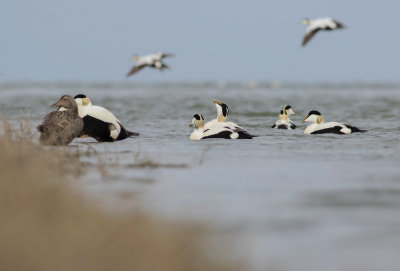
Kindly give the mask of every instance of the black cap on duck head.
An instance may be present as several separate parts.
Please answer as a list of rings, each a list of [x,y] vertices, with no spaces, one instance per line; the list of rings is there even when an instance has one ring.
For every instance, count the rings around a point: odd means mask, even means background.
[[[194,114],[191,122],[189,125],[189,127],[193,127],[193,125],[196,129],[199,128],[204,127],[204,117],[200,114]]]
[[[195,114],[193,117],[197,120],[204,120],[204,117],[200,114]]]
[[[228,116],[229,112],[229,107],[225,104],[219,101],[215,100],[213,100],[213,101],[217,108],[217,112],[218,116],[217,115],[218,121],[225,121]]]
[[[83,94],[79,94],[75,96],[74,99],[81,98],[86,98],[87,96]]]
[[[321,114],[319,111],[313,110],[308,113],[309,117],[311,115],[316,115],[320,116]]]

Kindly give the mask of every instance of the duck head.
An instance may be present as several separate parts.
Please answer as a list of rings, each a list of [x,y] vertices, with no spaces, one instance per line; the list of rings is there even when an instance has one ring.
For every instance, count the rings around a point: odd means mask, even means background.
[[[60,107],[70,110],[78,107],[75,101],[71,96],[67,95],[63,95],[57,102],[51,105],[51,107]]]
[[[281,110],[279,116],[281,120],[286,120],[291,116],[289,115],[294,115],[296,114],[290,105],[284,105]]]
[[[74,98],[78,106],[87,106],[92,105],[91,101],[86,95],[82,94],[79,94],[74,97]]]
[[[215,100],[213,100],[214,104],[216,105],[218,117],[217,116],[218,122],[225,122],[227,118],[229,113],[229,109],[227,105],[219,101]]]
[[[193,118],[190,124],[189,123],[189,127],[195,127],[195,129],[203,128],[204,126],[204,117],[200,114],[195,114],[193,117]]]
[[[308,115],[301,121],[304,122],[310,122],[320,124],[324,122],[324,118],[319,111],[313,110],[308,113]]]

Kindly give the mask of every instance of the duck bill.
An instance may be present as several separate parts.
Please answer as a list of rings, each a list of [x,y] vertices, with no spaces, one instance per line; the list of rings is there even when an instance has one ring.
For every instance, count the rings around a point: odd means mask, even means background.
[[[217,100],[213,100],[214,105],[215,104],[222,105],[222,102],[221,102]]]
[[[306,120],[309,116],[308,114],[301,122],[305,122]]]
[[[50,107],[61,107],[61,105],[59,105],[59,101],[57,101],[57,102],[49,106]]]

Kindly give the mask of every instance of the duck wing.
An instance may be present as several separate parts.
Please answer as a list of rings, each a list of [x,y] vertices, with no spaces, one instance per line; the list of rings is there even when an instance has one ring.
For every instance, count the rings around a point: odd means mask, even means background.
[[[149,64],[143,63],[141,64],[135,65],[128,73],[126,76],[128,77],[133,75],[141,70]]]
[[[311,39],[321,28],[317,27],[319,28],[312,28],[308,29],[303,39],[302,46],[305,46]]]

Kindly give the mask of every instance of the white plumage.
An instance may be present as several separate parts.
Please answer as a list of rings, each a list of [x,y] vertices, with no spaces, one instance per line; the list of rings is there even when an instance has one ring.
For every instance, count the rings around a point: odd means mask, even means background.
[[[363,133],[367,130],[360,130],[359,128],[346,124],[335,122],[329,122],[325,123],[324,118],[321,113],[315,110],[313,110],[302,120],[308,122],[313,122],[308,126],[307,126],[304,132],[306,134],[323,134],[327,133],[342,134],[350,134],[355,132],[359,132]]]
[[[334,20],[331,18],[328,17],[324,18],[320,18],[313,20],[311,20],[307,18],[302,20],[302,24],[304,24],[309,25],[306,30],[305,35],[303,39],[302,46],[305,46],[318,31],[323,30],[327,30],[327,31],[346,28],[345,27],[342,23],[341,23]]]
[[[288,130],[297,128],[296,127],[296,126],[290,119],[290,115],[294,115],[297,113],[295,113],[290,105],[284,105],[281,110],[279,114],[279,117],[280,119],[276,121],[276,123],[270,128],[281,129],[288,129]]]
[[[158,69],[159,70],[169,69],[169,66],[162,62],[165,57],[170,57],[175,56],[172,54],[159,52],[159,53],[142,56],[134,56],[133,59],[137,61],[137,64],[128,72],[127,77],[128,77],[136,73],[142,69],[147,66]]]
[[[254,137],[254,136],[250,134],[242,128],[236,124],[232,122],[217,122],[213,125],[206,129],[205,130],[204,124],[204,120],[203,116],[199,114],[195,114],[190,125],[195,127],[195,129],[190,136],[190,140],[197,140],[211,138],[237,139],[250,139]]]
[[[84,127],[82,132],[82,136],[89,136],[94,138],[98,141],[112,141],[121,140],[131,136],[137,136],[140,134],[133,132],[129,131],[124,128],[120,122],[112,112],[101,106],[93,105],[90,99],[83,94],[79,94],[74,97],[75,101],[78,106],[78,112],[79,116],[83,119],[84,123]],[[63,110],[61,107],[59,110]]]
[[[213,100],[213,102],[215,105],[217,109],[217,118],[207,122],[204,126],[204,129],[208,129],[215,124],[219,122],[225,122],[228,116],[229,112],[229,107],[225,104],[219,101],[215,100]]]

